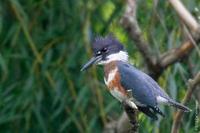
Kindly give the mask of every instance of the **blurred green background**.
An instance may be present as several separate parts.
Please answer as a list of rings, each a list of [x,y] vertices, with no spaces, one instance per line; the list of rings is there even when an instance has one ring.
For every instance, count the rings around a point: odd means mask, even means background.
[[[127,33],[122,27],[119,22],[124,12],[125,6],[125,1],[121,0],[0,0],[0,132],[5,133],[21,133],[25,132],[36,133],[42,132],[47,133],[63,132],[76,133],[95,132],[99,133],[103,131],[104,126],[111,120],[119,118],[123,110],[119,102],[112,97],[107,91],[103,81],[103,72],[101,67],[95,67],[85,72],[80,72],[81,67],[91,56],[90,42],[94,36],[112,33],[125,45],[130,56],[131,63],[143,70],[145,65],[142,57],[135,46],[133,41],[128,37]],[[183,27],[176,13],[167,1],[153,1],[139,0],[137,18],[142,30],[142,35],[150,44],[155,56],[157,56],[171,48],[178,47],[186,37],[183,33]],[[187,87],[187,80],[200,69],[200,56],[196,48],[191,54],[180,63],[176,63],[168,68],[159,79],[159,83],[171,97],[179,101],[183,100]],[[157,121],[153,122],[141,113],[139,116],[140,125],[139,129],[140,133],[155,132],[169,133],[172,125],[175,109],[163,106],[161,107],[167,116],[165,119],[161,118]],[[199,126],[200,122],[195,124],[196,112],[195,113],[196,104],[194,96],[187,105],[194,110],[190,113],[185,114],[181,126],[181,132],[191,133],[195,132],[195,125]],[[200,14],[200,0],[183,0],[184,4],[197,19]]]

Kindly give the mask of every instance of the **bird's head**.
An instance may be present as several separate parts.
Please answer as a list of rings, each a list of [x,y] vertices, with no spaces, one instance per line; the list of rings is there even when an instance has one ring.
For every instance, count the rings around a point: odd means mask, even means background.
[[[116,60],[123,61],[128,61],[128,57],[127,53],[124,48],[123,46],[117,39],[110,35],[109,35],[105,37],[99,37],[95,38],[92,44],[93,57],[82,67],[81,71],[85,70],[91,66],[92,64],[96,64],[103,65],[108,63],[112,61],[118,61]]]

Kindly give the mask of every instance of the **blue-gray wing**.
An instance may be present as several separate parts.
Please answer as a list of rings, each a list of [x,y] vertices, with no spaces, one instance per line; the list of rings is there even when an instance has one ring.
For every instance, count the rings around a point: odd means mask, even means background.
[[[143,72],[137,69],[131,65],[127,63],[119,61],[117,65],[118,67],[121,79],[121,83],[123,87],[127,90],[131,90],[132,92],[133,98],[138,102],[144,105],[150,106],[153,107],[157,105],[157,102],[156,97],[161,94],[159,94],[160,92],[163,96],[167,97],[160,88],[159,86],[153,79]]]

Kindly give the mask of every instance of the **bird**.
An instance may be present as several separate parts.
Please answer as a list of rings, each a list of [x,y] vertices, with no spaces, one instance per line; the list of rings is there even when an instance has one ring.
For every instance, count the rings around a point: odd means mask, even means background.
[[[104,73],[104,81],[108,89],[112,96],[122,103],[124,103],[133,109],[139,110],[149,117],[154,120],[158,120],[158,114],[164,117],[166,116],[160,109],[158,105],[163,104],[173,106],[186,112],[190,112],[192,110],[187,107],[177,102],[168,96],[166,92],[159,86],[157,82],[148,75],[134,66],[129,63],[129,58],[128,54],[123,45],[117,38],[112,35],[108,35],[104,37],[99,36],[94,39],[92,43],[92,48],[93,56],[81,69],[81,71],[87,70],[91,66],[94,64],[97,65],[103,65]]]

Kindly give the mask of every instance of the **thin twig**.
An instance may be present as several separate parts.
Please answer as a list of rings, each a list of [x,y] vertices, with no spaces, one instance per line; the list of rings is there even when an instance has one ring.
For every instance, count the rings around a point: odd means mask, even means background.
[[[161,56],[159,60],[160,65],[163,69],[168,67],[170,65],[178,61],[179,61],[191,52],[195,45],[196,48],[197,46],[197,44],[200,40],[200,26],[198,22],[195,19],[185,7],[179,0],[169,0],[169,1],[176,11],[181,19],[182,19],[183,23],[187,25],[190,29],[192,31],[188,33],[190,33],[189,40],[185,41],[179,48],[172,49],[168,51],[162,55]]]
[[[174,64],[174,63],[179,61],[191,52],[191,51],[194,47],[194,46],[191,41],[185,41],[180,47],[176,48],[174,48],[168,51],[162,55],[161,56],[159,60],[161,61],[159,63],[160,65],[163,69],[166,68],[171,65]]]
[[[197,86],[198,85],[200,84],[200,71],[194,78],[189,80],[188,83],[188,89],[186,94],[182,102],[182,104],[184,104],[188,102],[190,100],[193,93]],[[171,133],[178,133],[179,131],[181,120],[183,116],[183,113],[185,113],[181,110],[180,110],[176,113],[175,118],[176,119],[174,119],[172,128]]]
[[[199,49],[197,42],[196,44],[196,40],[192,37],[195,35],[192,35],[192,34],[186,26],[184,24],[184,30],[189,39],[192,43],[194,45],[195,49],[199,56],[200,58],[200,47]],[[197,36],[196,39],[199,39],[199,36]]]
[[[198,23],[188,10],[187,10],[180,0],[168,0],[173,7],[176,11],[180,17],[189,28],[190,26],[190,28],[193,32],[197,32],[199,29],[199,25]]]

